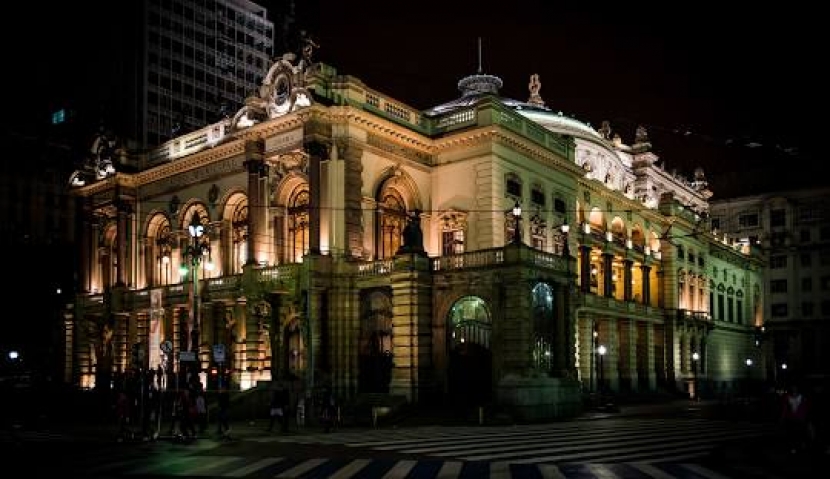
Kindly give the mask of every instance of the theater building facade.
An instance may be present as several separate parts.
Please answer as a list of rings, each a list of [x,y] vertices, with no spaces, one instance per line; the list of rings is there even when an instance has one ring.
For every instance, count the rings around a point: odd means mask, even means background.
[[[79,268],[80,294],[65,312],[66,379],[86,389],[132,368],[208,373],[220,367],[234,388],[243,390],[290,377],[307,392],[328,386],[345,402],[366,394],[386,394],[415,404],[451,401],[504,409],[525,420],[577,415],[586,394],[598,391],[621,394],[734,390],[747,376],[747,360],[764,361],[752,335],[763,324],[762,263],[750,246],[727,243],[711,234],[707,220],[709,191],[702,170],[691,181],[663,170],[644,129],[638,128],[630,145],[606,123],[599,129],[551,110],[540,96],[538,77],[533,77],[526,102],[499,96],[500,78],[480,73],[459,80],[460,98],[420,111],[326,65],[286,54],[271,66],[259,91],[235,115],[140,154],[122,150],[112,138],[98,138],[86,166],[70,178],[83,221]]]

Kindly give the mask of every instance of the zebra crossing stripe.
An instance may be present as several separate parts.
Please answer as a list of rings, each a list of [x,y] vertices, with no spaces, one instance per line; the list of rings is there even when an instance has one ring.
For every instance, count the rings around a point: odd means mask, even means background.
[[[543,479],[567,479],[560,470],[558,466],[550,464],[538,464],[539,471]]]
[[[199,459],[198,464],[193,467],[178,471],[175,475],[201,475],[210,472],[215,469],[222,468],[224,465],[239,461],[239,457],[233,456],[220,456],[216,457],[210,456],[200,456]]]
[[[512,476],[509,463],[501,461],[497,462],[490,463],[490,479],[510,479]]]
[[[463,464],[462,462],[454,461],[446,461],[442,466],[438,473],[435,477],[435,479],[449,479],[458,477],[462,468]]]
[[[330,479],[347,479],[353,476],[372,461],[368,459],[355,459],[349,463],[344,467],[340,469],[334,474],[330,476]]]
[[[682,466],[708,479],[729,479],[729,478],[709,469],[699,465],[691,463],[683,463]]]
[[[283,479],[294,479],[298,478],[309,471],[328,461],[326,460],[328,459],[316,458],[314,459],[310,459],[300,463],[294,467],[275,476],[275,478]]]
[[[403,460],[397,462],[383,477],[382,479],[402,479],[406,478],[408,474],[417,463],[417,461],[413,460]]]
[[[620,479],[620,477],[610,469],[607,465],[601,464],[587,464],[586,468],[588,472],[594,475],[596,479]]]
[[[280,457],[266,457],[245,466],[223,474],[224,477],[243,477],[259,470],[277,463],[284,459]]]
[[[660,469],[650,464],[646,463],[629,463],[629,466],[638,470],[648,475],[654,479],[675,479],[675,476],[670,475],[666,473]]]
[[[171,458],[166,459],[164,462],[157,462],[130,470],[128,474],[132,475],[153,474],[158,474],[181,475],[182,471],[189,471],[188,465],[205,459],[201,456],[183,456],[185,457]],[[170,472],[170,468],[175,468],[175,471]],[[162,461],[160,457],[158,461]]]

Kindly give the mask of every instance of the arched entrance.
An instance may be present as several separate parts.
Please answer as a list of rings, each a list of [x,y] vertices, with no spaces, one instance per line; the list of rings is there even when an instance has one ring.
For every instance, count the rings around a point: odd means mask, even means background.
[[[388,393],[391,377],[393,352],[392,339],[392,307],[391,292],[387,289],[377,289],[364,292],[361,301],[361,313],[360,320],[358,389],[360,393]]]
[[[481,406],[489,403],[492,398],[492,353],[490,349],[491,324],[491,316],[485,302],[480,298],[473,296],[466,296],[458,300],[451,309],[448,324],[450,325],[448,343],[450,347],[449,356],[448,389],[453,405],[458,407],[473,406]]]

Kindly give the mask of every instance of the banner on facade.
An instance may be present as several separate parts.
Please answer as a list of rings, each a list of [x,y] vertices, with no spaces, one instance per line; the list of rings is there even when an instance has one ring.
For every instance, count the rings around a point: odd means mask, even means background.
[[[149,366],[150,370],[155,370],[161,362],[161,355],[157,353],[159,352],[162,338],[162,326],[164,317],[163,298],[163,288],[158,288],[150,291],[150,313],[148,346],[149,356]]]

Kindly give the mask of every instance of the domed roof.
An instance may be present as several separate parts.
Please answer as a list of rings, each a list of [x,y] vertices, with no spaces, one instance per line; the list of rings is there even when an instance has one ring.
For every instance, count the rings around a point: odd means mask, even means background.
[[[601,134],[588,124],[576,119],[566,116],[561,112],[554,112],[542,102],[538,94],[538,85],[532,93],[530,101],[524,102],[509,98],[498,96],[499,89],[504,85],[500,77],[479,73],[462,78],[458,83],[458,87],[462,94],[460,98],[435,106],[424,111],[424,115],[432,117],[442,115],[474,105],[486,96],[495,96],[498,101],[507,107],[513,109],[523,116],[552,132],[595,139],[602,139]]]

